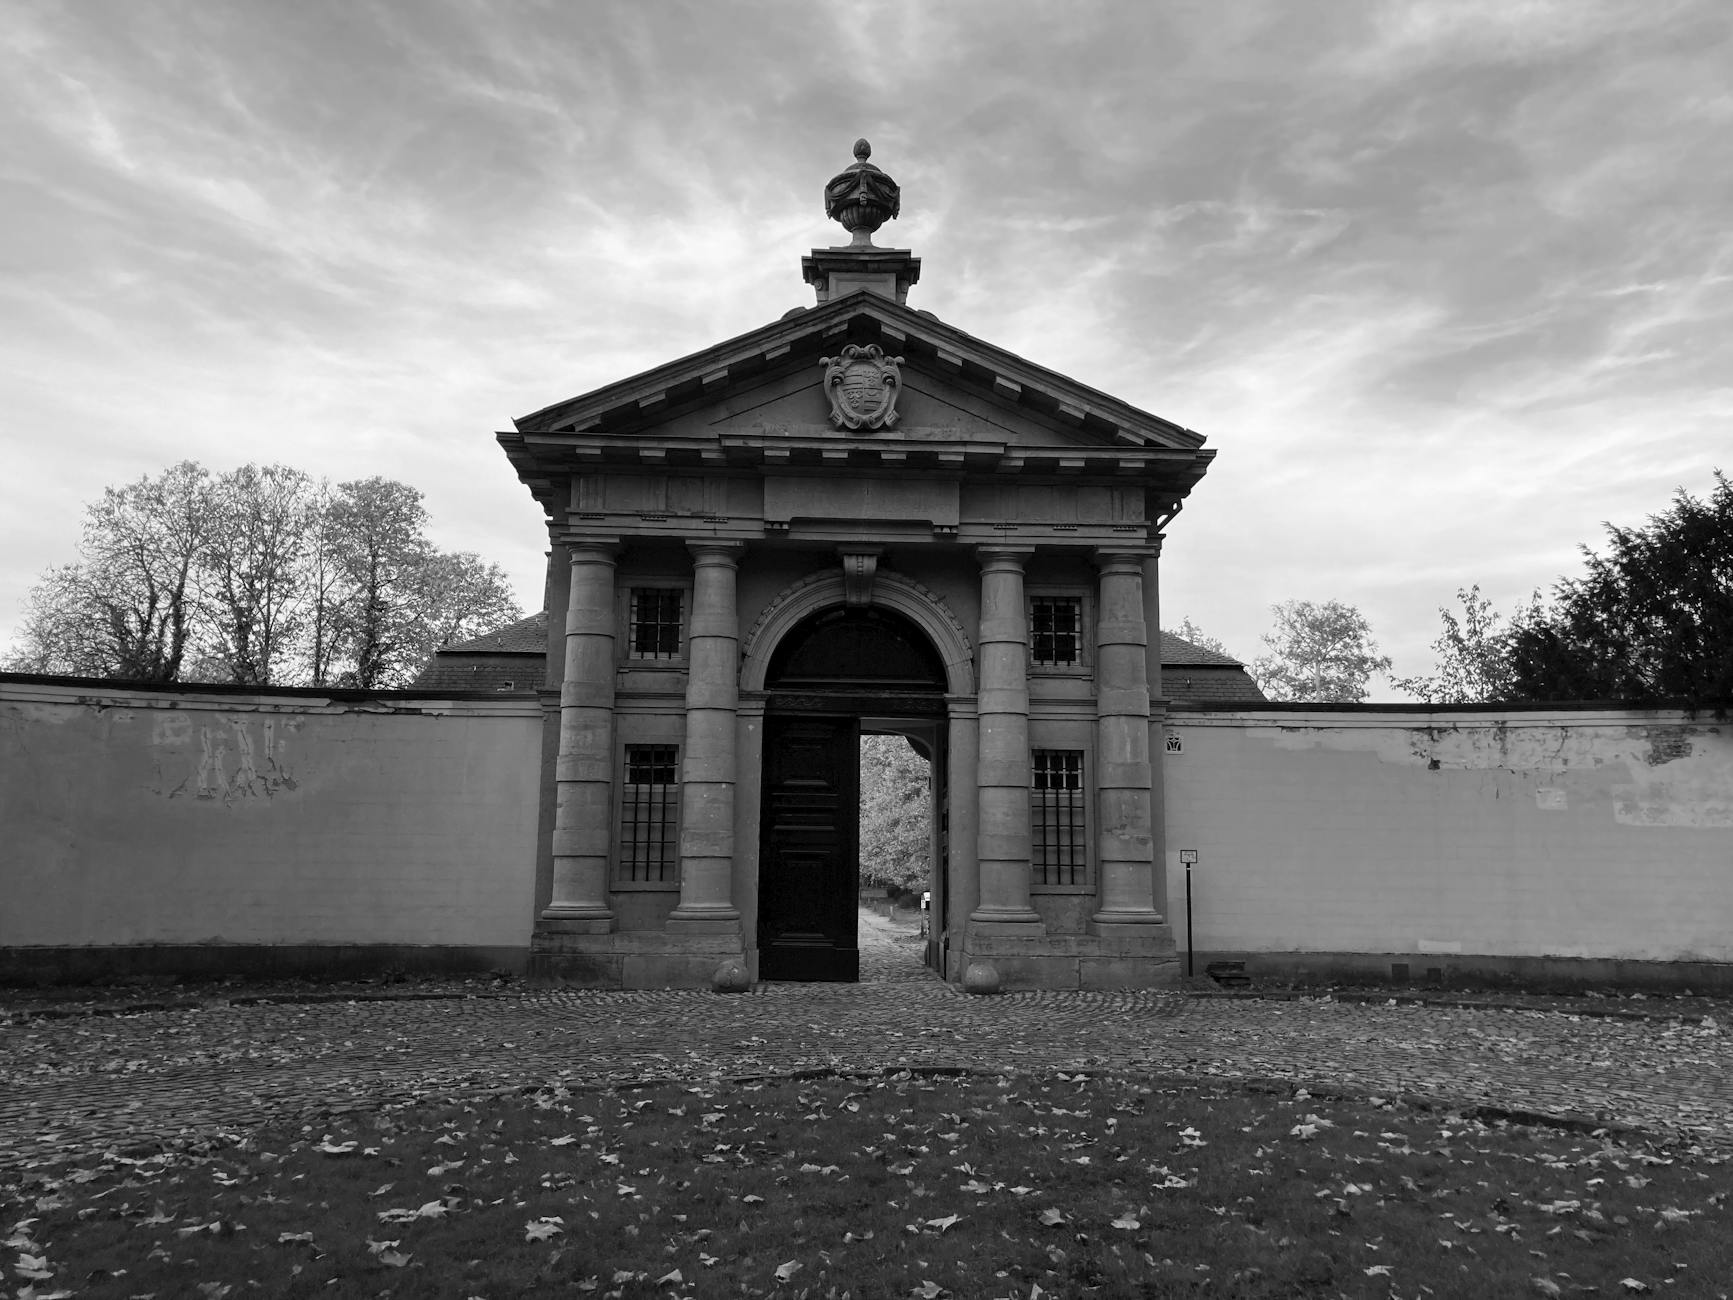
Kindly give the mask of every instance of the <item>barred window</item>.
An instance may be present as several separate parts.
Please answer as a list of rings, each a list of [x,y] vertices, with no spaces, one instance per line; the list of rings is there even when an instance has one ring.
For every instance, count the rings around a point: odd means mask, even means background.
[[[1032,751],[1033,781],[1031,815],[1031,846],[1034,885],[1082,885],[1087,883],[1085,796],[1083,777],[1083,753],[1079,750],[1037,750]]]
[[[622,785],[619,877],[629,881],[666,882],[678,880],[677,833],[678,808],[677,745],[625,745],[625,771]]]
[[[1082,609],[1081,599],[1074,597],[1034,597],[1031,602],[1031,647],[1033,664],[1044,666],[1075,666],[1080,660]]]
[[[648,587],[633,587],[630,592],[629,625],[629,655],[636,659],[677,659],[681,653],[681,645],[683,590],[677,588]]]

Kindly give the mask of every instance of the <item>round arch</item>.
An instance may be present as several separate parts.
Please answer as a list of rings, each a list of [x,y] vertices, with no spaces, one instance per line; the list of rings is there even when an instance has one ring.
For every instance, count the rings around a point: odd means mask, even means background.
[[[918,582],[881,568],[874,577],[871,602],[903,615],[926,635],[944,666],[947,695],[972,697],[976,691],[972,644],[963,629],[940,598]],[[782,590],[768,605],[742,642],[741,690],[764,691],[772,654],[785,636],[810,615],[845,603],[843,574],[839,570],[814,573]]]

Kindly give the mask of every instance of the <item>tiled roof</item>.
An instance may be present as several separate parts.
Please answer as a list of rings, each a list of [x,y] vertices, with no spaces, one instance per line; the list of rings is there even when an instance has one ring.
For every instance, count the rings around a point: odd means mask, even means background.
[[[442,647],[414,681],[416,689],[536,691],[543,683],[548,624],[545,610],[468,641]],[[1163,694],[1177,701],[1261,701],[1264,697],[1239,661],[1227,655],[1209,650],[1162,631]]]
[[[1262,703],[1265,698],[1253,679],[1239,665],[1189,665],[1168,663],[1163,666],[1162,694],[1174,703]]]
[[[543,683],[545,668],[545,654],[450,654],[440,651],[415,680],[412,688],[419,691],[535,692]]]
[[[1243,667],[1242,662],[1228,655],[1201,647],[1163,630],[1161,634],[1162,665],[1206,665],[1228,667]]]
[[[540,611],[514,623],[463,642],[451,644],[440,648],[439,654],[511,653],[545,653],[547,641],[547,616],[545,611]]]

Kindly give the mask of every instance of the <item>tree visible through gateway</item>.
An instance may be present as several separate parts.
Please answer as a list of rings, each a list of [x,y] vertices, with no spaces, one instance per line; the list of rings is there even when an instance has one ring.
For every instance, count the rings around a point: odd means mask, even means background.
[[[880,608],[837,607],[816,613],[792,629],[772,657],[767,678],[758,936],[762,979],[852,981],[861,977],[858,912],[861,822],[860,753],[862,732],[916,733],[930,753],[936,749],[944,710],[945,675],[942,662],[920,630],[903,615]]]

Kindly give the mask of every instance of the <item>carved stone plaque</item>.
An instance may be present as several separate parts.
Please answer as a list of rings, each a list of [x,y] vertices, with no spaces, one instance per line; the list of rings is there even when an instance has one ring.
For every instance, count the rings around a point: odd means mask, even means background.
[[[833,422],[838,428],[850,430],[888,428],[894,425],[898,417],[895,406],[900,386],[900,367],[903,357],[887,357],[878,345],[848,345],[838,357],[821,358]]]

